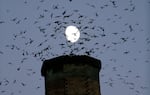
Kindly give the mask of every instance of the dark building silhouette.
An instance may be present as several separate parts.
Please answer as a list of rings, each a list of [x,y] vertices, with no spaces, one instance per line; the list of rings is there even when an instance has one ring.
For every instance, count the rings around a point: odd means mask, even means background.
[[[45,81],[46,95],[101,95],[100,88],[99,78],[99,74],[101,67],[101,61],[91,57],[87,56],[61,56],[48,60],[44,61],[41,71],[42,75],[43,76],[45,77]]]

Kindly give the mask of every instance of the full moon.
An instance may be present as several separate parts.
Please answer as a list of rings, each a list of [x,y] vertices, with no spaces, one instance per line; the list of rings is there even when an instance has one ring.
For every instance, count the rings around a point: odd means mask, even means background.
[[[73,43],[77,42],[80,36],[80,32],[78,28],[75,26],[68,26],[65,31],[65,33],[67,40],[71,42],[72,43]]]

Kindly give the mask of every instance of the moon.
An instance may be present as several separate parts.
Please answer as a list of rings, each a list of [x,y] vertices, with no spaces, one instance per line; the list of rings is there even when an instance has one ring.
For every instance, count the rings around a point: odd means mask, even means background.
[[[68,26],[65,31],[66,39],[72,43],[73,43],[77,42],[80,37],[80,33],[79,29],[75,26],[71,26],[73,25],[69,26]]]

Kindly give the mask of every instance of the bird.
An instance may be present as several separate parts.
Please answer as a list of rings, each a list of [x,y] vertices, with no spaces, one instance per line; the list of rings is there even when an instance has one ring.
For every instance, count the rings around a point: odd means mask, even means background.
[[[5,23],[5,21],[0,21],[0,25],[1,24]]]
[[[4,54],[1,50],[0,53],[0,54]]]

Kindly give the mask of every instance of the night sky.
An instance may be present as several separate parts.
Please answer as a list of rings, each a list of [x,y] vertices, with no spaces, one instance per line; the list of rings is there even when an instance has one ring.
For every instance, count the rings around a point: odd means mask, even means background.
[[[77,55],[87,55],[101,60],[102,64],[102,68],[100,74],[100,81],[101,91],[102,95],[149,95],[150,91],[150,78],[149,74],[150,60],[150,35],[149,31],[150,29],[148,25],[150,25],[149,19],[150,13],[150,0],[0,0],[0,95],[45,95],[45,88],[44,79],[41,75],[41,67],[44,60],[56,57],[63,55],[68,55],[72,54]],[[64,35],[66,27],[70,25],[74,25],[81,31],[81,36],[79,40],[75,43],[71,43],[67,41],[65,35]]]

